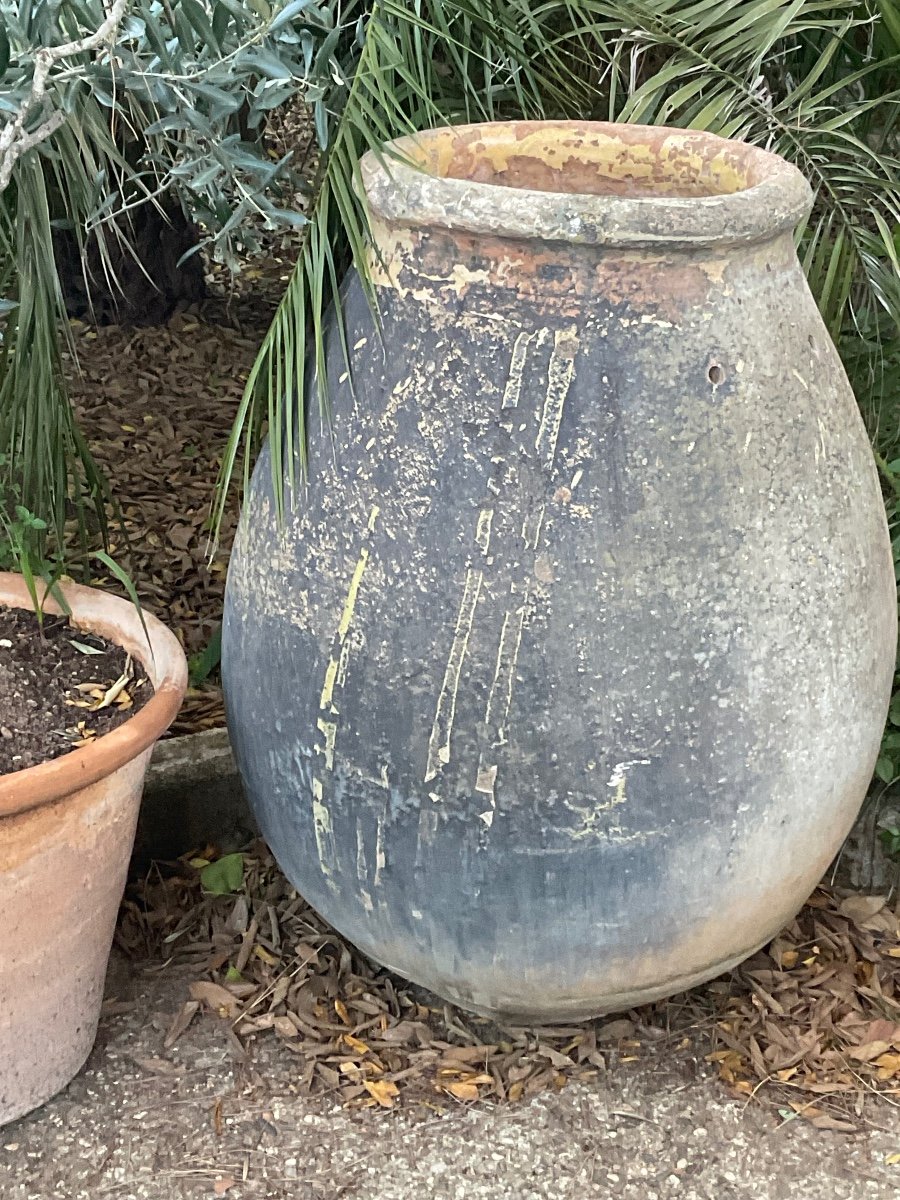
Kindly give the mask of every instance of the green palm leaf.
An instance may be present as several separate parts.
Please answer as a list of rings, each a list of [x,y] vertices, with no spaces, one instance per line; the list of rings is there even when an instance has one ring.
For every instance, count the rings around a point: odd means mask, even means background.
[[[368,149],[380,155],[385,141],[435,125],[511,117],[536,118],[590,108],[592,88],[585,78],[586,45],[574,32],[587,16],[587,5],[558,0],[536,7],[524,0],[496,4],[481,0],[399,2],[378,0],[370,5],[352,5],[344,11],[347,36],[335,47],[335,76],[351,82],[330,97],[333,115],[325,125],[320,169],[296,267],[254,367],[223,459],[215,524],[220,525],[230,483],[243,450],[245,485],[254,450],[265,426],[270,434],[273,489],[279,514],[283,512],[285,488],[295,485],[294,430],[300,443],[299,462],[304,471],[307,414],[303,403],[310,364],[314,368],[321,415],[328,421],[323,330],[325,308],[334,304],[340,321],[339,281],[351,261],[366,284],[366,257],[369,244],[367,218],[357,185],[358,160]],[[272,391],[280,376],[273,363],[278,355],[290,361],[291,394]],[[361,35],[356,31],[361,9],[366,10]]]
[[[866,348],[863,370],[871,375],[882,352],[878,312],[900,326],[900,281],[895,243],[900,222],[900,164],[895,156],[900,13],[895,0],[741,0],[725,6],[718,0],[609,0],[520,0],[489,4],[476,0],[379,0],[343,10],[345,25],[335,45],[335,76],[347,81],[318,102],[323,155],[298,265],[256,363],[222,464],[217,519],[221,520],[225,493],[244,449],[244,483],[255,447],[266,425],[271,433],[273,488],[281,513],[285,482],[295,485],[293,435],[300,439],[299,469],[305,470],[306,372],[314,366],[320,409],[327,420],[322,334],[325,307],[339,304],[337,282],[351,261],[366,282],[367,224],[355,187],[358,157],[398,135],[440,124],[511,117],[579,117],[680,125],[740,138],[771,148],[796,164],[813,184],[817,199],[811,219],[799,233],[801,260],[831,333],[837,340],[850,329]]]

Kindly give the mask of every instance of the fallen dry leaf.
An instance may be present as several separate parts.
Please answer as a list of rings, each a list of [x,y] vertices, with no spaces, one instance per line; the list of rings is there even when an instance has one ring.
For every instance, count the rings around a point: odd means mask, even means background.
[[[350,1034],[343,1034],[342,1039],[343,1043],[352,1050],[359,1054],[364,1055],[369,1052],[369,1047],[366,1043]]]
[[[213,982],[207,981],[196,981],[190,985],[189,991],[192,998],[200,1002],[221,1017],[234,1018],[238,1016],[241,1010],[240,1002],[236,996],[225,988]]]
[[[886,896],[872,896],[850,895],[842,900],[839,907],[839,912],[858,924],[863,923],[882,911],[886,902]]]
[[[334,1000],[334,1008],[336,1013],[340,1019],[345,1025],[352,1026],[353,1022],[349,1015],[346,1005],[339,999]]]
[[[399,1093],[399,1088],[392,1082],[381,1080],[366,1080],[362,1083],[365,1089],[377,1102],[381,1107],[392,1108]]]
[[[900,1054],[894,1053],[885,1053],[874,1059],[874,1064],[878,1069],[878,1075],[880,1079],[887,1080],[891,1078],[900,1071]]]
[[[185,1002],[173,1019],[165,1037],[163,1045],[165,1049],[170,1049],[189,1026],[194,1016],[199,1009],[200,1003],[198,999],[194,999]]]
[[[810,1119],[811,1124],[818,1129],[829,1130],[840,1132],[848,1132],[852,1133],[857,1131],[858,1127],[855,1123],[837,1118],[825,1113],[822,1113]]]
[[[890,1049],[890,1043],[886,1041],[876,1040],[852,1047],[848,1052],[848,1056],[853,1059],[862,1062],[869,1062],[875,1060],[880,1056]]]

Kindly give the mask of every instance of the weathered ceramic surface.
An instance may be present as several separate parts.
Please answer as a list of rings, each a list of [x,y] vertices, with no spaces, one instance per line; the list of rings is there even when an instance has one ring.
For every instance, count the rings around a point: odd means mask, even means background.
[[[0,1126],[32,1110],[65,1086],[84,1063],[92,1047],[99,1018],[106,968],[133,840],[146,764],[153,744],[176,716],[187,681],[186,658],[176,638],[148,613],[144,615],[151,642],[146,642],[139,615],[129,602],[86,588],[68,585],[64,589],[76,625],[118,642],[142,662],[155,688],[154,697],[124,725],[60,759],[0,778]],[[0,604],[31,608],[27,590],[21,578],[0,573]],[[51,601],[45,608],[58,611]]]
[[[334,434],[312,434],[310,480],[277,530],[265,454],[257,470],[230,568],[224,644],[229,721],[237,759],[262,828],[288,876],[322,913],[369,955],[458,1003],[511,1018],[570,1019],[631,1005],[708,979],[768,940],[805,900],[851,825],[871,775],[888,702],[896,633],[895,588],[876,470],[850,388],[800,271],[790,232],[809,206],[809,188],[794,169],[764,152],[702,135],[633,127],[520,124],[438,131],[400,148],[407,161],[363,162],[376,242],[372,265],[382,326],[380,337],[355,278],[345,291],[353,392],[334,327],[329,336]]]

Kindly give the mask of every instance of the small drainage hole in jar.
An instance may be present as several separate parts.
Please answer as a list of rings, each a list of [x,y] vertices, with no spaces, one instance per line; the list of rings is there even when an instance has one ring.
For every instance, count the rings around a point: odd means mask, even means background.
[[[708,370],[708,376],[709,380],[714,386],[722,383],[725,378],[725,372],[722,366],[716,363],[712,363]]]

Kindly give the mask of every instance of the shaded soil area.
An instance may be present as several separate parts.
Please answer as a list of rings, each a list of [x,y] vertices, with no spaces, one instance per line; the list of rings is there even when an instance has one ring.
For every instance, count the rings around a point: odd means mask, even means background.
[[[0,608],[0,774],[15,772],[58,757],[119,726],[148,701],[153,691],[142,667],[121,648],[97,636],[71,626],[65,617],[45,616],[42,627],[35,615],[22,609]]]
[[[78,359],[67,359],[67,379],[79,423],[121,509],[121,522],[111,513],[113,555],[131,574],[143,604],[175,632],[195,666],[220,625],[228,554],[239,511],[239,490],[232,491],[218,548],[210,558],[210,519],[222,456],[250,368],[291,271],[291,250],[275,247],[263,267],[247,267],[229,292],[221,277],[211,277],[209,298],[172,317],[164,326],[147,328],[93,327],[78,321],[71,322]],[[191,687],[170,736],[224,725],[221,693],[214,675]],[[117,581],[96,573],[94,583],[123,594]]]

